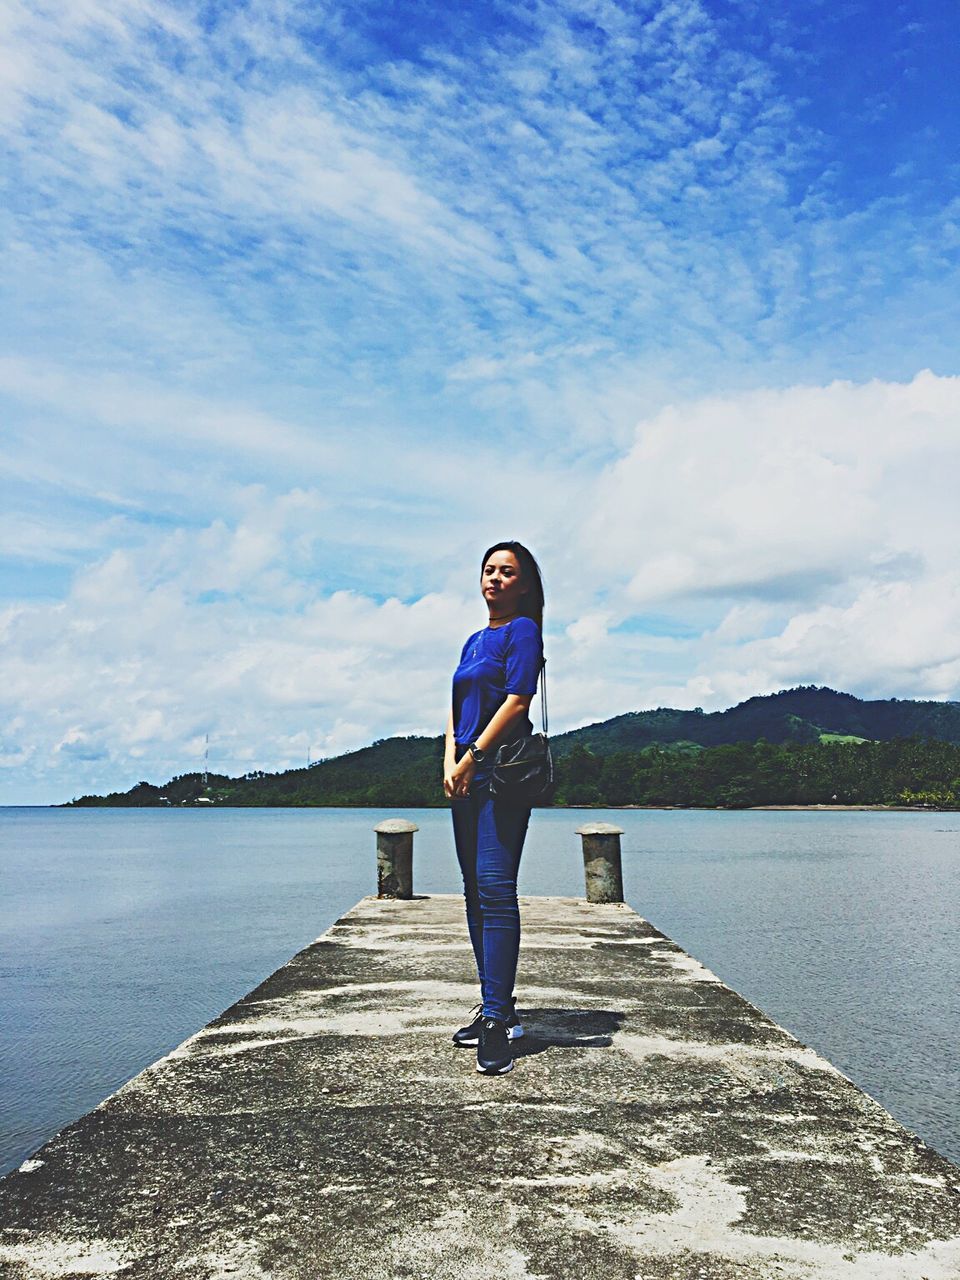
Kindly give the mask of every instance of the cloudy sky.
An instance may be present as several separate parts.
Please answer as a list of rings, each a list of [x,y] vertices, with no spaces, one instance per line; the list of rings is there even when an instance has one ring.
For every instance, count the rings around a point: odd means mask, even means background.
[[[535,550],[546,573],[553,729],[656,705],[717,707],[798,683],[830,684],[865,697],[960,697],[960,580],[956,494],[960,475],[960,118],[953,104],[960,20],[952,0],[877,5],[866,0],[460,0],[255,0],[5,1],[0,93],[4,185],[0,376],[0,803],[43,803],[196,769],[209,733],[211,768],[232,773],[297,764],[390,735],[442,731],[450,674],[465,635],[483,624],[478,558],[489,541],[518,536]]]

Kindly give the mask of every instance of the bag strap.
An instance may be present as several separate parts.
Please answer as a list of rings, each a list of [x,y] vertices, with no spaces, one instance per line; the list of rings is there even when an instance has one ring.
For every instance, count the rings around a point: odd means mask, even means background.
[[[548,728],[547,703],[546,682],[546,659],[543,657],[541,665],[541,682],[540,687],[541,715],[544,735],[547,736]]]

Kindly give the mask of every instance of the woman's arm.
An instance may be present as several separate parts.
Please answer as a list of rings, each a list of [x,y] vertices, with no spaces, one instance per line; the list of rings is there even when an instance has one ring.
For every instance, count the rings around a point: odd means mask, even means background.
[[[488,752],[494,751],[507,736],[507,731],[518,718],[526,715],[532,702],[532,695],[507,694],[504,701],[484,729],[475,740],[475,744],[481,751]]]
[[[516,720],[528,712],[533,695],[508,694],[485,728],[475,739],[475,744],[482,752],[492,752],[507,736],[507,731]],[[445,752],[444,777],[444,789],[448,796],[467,795],[477,765],[471,753],[467,751],[459,763],[454,762],[455,747],[453,743],[453,713],[448,725],[447,748]],[[453,765],[448,771],[448,758]]]
[[[455,784],[452,776],[456,767],[454,730],[455,730],[453,710],[451,706],[445,734],[444,760],[443,767],[443,783],[444,791],[448,798],[455,794]]]

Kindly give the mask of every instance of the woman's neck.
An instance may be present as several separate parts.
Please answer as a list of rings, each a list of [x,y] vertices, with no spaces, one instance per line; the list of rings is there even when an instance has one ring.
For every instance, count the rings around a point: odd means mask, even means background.
[[[520,614],[520,610],[518,610],[506,615],[490,615],[488,626],[494,628],[505,624]]]

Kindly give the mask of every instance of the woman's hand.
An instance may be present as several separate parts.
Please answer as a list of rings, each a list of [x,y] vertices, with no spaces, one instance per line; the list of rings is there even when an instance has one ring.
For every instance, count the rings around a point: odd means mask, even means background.
[[[453,776],[456,766],[456,760],[451,756],[445,758],[443,770],[443,789],[446,796],[450,798],[454,795],[455,781]]]
[[[454,735],[454,716],[452,706],[449,712],[445,735],[445,742],[443,772],[443,788],[445,795],[449,798],[453,796],[455,783],[452,775],[456,766],[456,747]]]
[[[445,762],[444,775],[444,791],[449,798],[462,797],[469,794],[469,788],[476,770],[476,763],[472,754],[468,750],[459,763]]]

